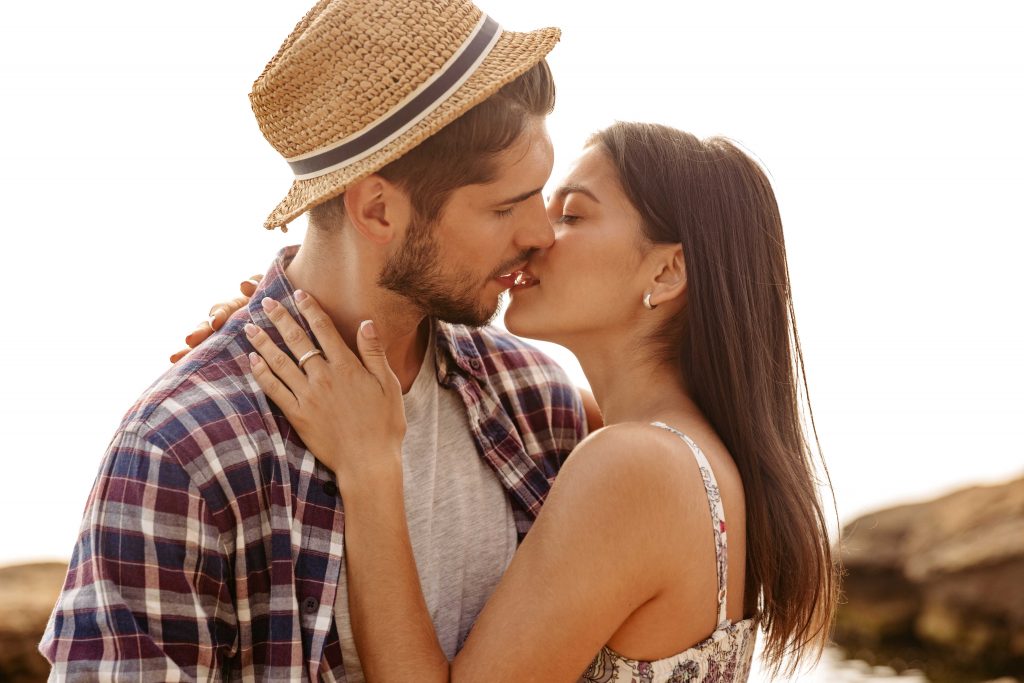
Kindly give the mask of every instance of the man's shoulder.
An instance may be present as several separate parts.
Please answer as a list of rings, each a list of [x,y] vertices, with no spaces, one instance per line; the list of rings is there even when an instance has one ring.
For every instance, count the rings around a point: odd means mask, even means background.
[[[233,319],[220,331],[154,381],[144,392],[124,416],[118,431],[128,431],[164,450],[180,448],[185,441],[196,446],[200,440],[207,443],[234,438],[244,431],[247,420],[257,419],[254,426],[263,425],[267,404],[249,371],[247,356],[249,346],[242,330],[243,322]]]

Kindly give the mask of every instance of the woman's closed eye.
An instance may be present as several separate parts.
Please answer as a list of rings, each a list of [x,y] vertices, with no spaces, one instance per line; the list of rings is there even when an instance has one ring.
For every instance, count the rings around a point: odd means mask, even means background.
[[[555,220],[556,224],[567,224],[571,225],[577,222],[580,218],[580,216],[568,214],[562,214]]]

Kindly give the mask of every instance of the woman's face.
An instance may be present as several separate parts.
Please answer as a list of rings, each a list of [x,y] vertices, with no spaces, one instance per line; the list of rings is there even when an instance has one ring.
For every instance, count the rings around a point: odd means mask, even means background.
[[[512,288],[505,320],[506,327],[517,335],[571,345],[583,334],[587,335],[624,328],[633,324],[641,314],[644,288],[652,273],[643,273],[644,255],[640,230],[641,218],[622,190],[614,167],[601,145],[592,145],[573,163],[566,177],[551,196],[547,206],[548,216],[554,227],[555,240],[551,247],[537,251],[524,273],[525,283]]]

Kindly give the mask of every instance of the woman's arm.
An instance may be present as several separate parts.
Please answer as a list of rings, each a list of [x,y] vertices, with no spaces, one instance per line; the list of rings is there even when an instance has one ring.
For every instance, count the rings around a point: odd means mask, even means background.
[[[345,540],[349,609],[353,635],[366,680],[372,683],[398,681],[447,683],[450,679],[449,663],[441,648],[424,598],[408,532],[400,480],[397,485],[384,490],[357,489],[342,493],[345,509]]]
[[[346,512],[346,554],[352,626],[363,667],[369,681],[575,681],[628,616],[668,584],[665,567],[678,566],[667,559],[679,546],[667,543],[676,513],[660,503],[678,496],[678,491],[667,491],[662,449],[647,446],[650,430],[621,425],[600,431],[581,444],[565,464],[542,511],[450,668],[440,647],[422,593],[410,543],[402,495],[400,439],[394,438],[401,406],[401,392],[377,339],[365,335],[365,323],[356,339],[363,364],[345,347],[332,324],[310,297],[298,304],[328,356],[306,362],[307,376],[261,332],[252,341],[268,362],[253,362],[254,376],[270,398],[280,406],[312,452],[336,473]],[[267,312],[286,340],[297,339],[294,355],[301,358],[313,345],[281,306]]]
[[[440,648],[420,588],[399,496],[367,496],[346,501],[346,540],[350,611],[355,639],[368,682],[425,681],[468,683],[574,683],[629,615],[652,598],[673,579],[665,575],[665,567],[679,566],[658,555],[678,552],[678,546],[666,547],[672,525],[665,510],[655,502],[678,493],[667,491],[658,456],[633,458],[629,452],[648,435],[616,433],[614,428],[579,447],[564,466],[536,522],[478,618],[464,646],[449,667]]]
[[[665,476],[666,461],[664,448],[645,448],[651,443],[649,427],[619,424],[596,433],[580,444],[563,466],[541,512],[475,624],[465,644],[452,665],[452,681],[533,681],[574,683],[628,617],[680,577],[669,576],[669,568],[679,566],[669,558],[678,552],[675,512],[663,503],[679,496]]]

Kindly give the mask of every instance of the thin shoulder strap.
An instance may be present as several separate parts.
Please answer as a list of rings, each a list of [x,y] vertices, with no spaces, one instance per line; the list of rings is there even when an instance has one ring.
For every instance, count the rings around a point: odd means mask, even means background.
[[[696,460],[700,471],[708,499],[715,542],[718,588],[718,628],[728,627],[727,610],[727,539],[724,509],[717,483],[709,462],[699,447],[685,434],[661,422],[651,422],[652,425],[666,430],[678,436],[688,445]]]

